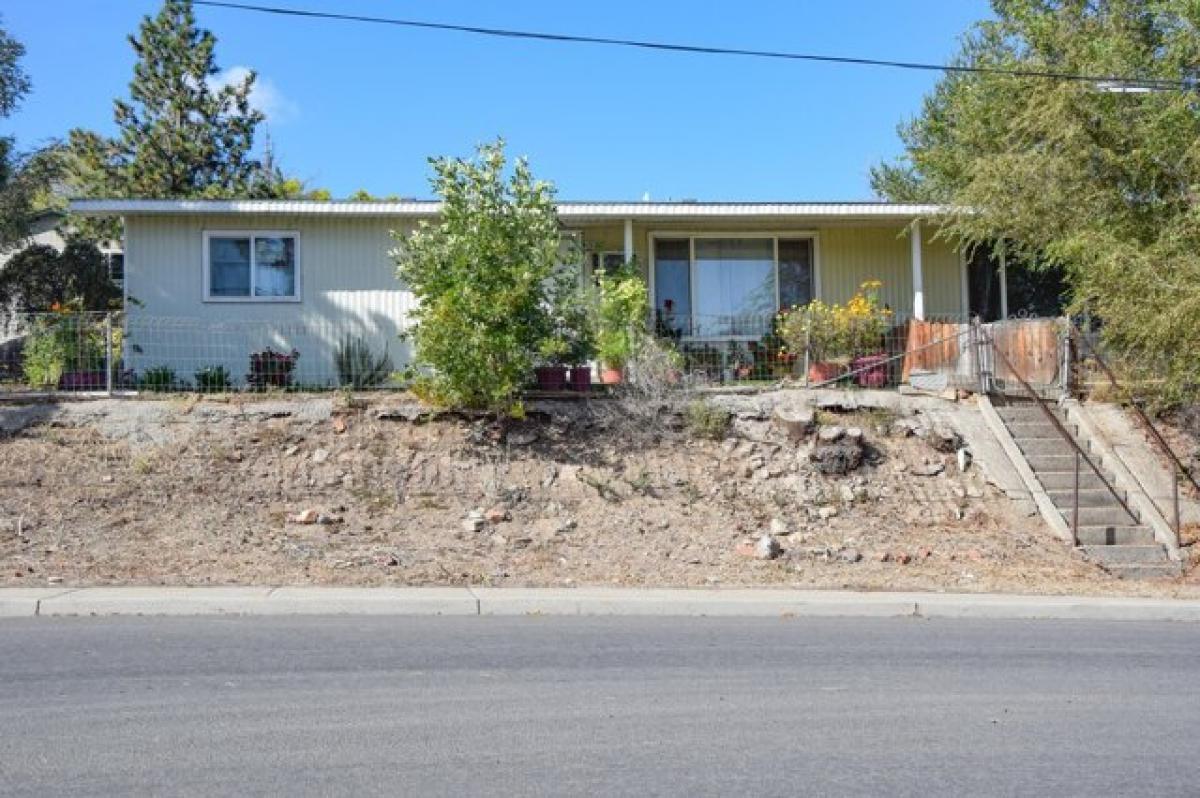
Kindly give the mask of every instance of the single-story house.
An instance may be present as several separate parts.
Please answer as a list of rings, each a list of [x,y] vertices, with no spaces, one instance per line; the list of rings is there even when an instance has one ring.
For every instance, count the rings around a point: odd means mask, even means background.
[[[320,383],[331,379],[334,348],[347,336],[361,336],[380,351],[386,346],[398,367],[409,358],[408,344],[399,339],[414,299],[397,280],[390,252],[396,245],[391,231],[406,231],[440,213],[437,201],[359,202],[355,201],[94,199],[73,201],[72,210],[83,214],[123,217],[127,340],[124,364],[135,371],[165,364],[187,379],[200,367],[223,364],[237,380],[245,374],[248,351],[265,346],[299,352],[296,381]],[[875,202],[642,202],[561,202],[558,209],[564,232],[583,246],[585,271],[635,258],[644,269],[654,307],[683,337],[733,338],[753,328],[747,319],[769,319],[778,309],[818,298],[830,302],[846,302],[865,280],[880,280],[882,298],[900,318],[967,317],[972,310],[968,258],[936,234],[943,207]]]

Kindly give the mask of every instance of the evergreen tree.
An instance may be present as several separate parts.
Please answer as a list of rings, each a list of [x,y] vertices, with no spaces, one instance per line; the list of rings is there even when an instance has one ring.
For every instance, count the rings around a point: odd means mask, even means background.
[[[8,249],[27,235],[29,221],[33,211],[33,201],[40,183],[36,178],[40,174],[39,163],[30,156],[22,156],[16,152],[14,139],[10,136],[0,136],[0,250]],[[0,119],[10,116],[30,90],[31,83],[21,64],[25,51],[24,46],[0,27]]]
[[[72,165],[78,189],[87,196],[174,198],[221,198],[263,193],[262,165],[251,155],[255,132],[264,115],[250,106],[249,97],[256,77],[251,73],[239,84],[216,86],[213,79],[219,72],[214,59],[215,37],[210,31],[198,27],[190,0],[166,0],[158,16],[143,19],[138,35],[128,38],[137,56],[129,99],[114,102],[114,118],[120,133],[112,140],[90,131],[76,129],[69,134]]]

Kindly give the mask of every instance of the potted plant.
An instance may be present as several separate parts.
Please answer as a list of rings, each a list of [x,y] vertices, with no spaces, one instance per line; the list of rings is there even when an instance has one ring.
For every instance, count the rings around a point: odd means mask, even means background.
[[[299,357],[299,352],[294,349],[289,353],[277,352],[269,347],[259,352],[250,353],[250,372],[247,376],[247,381],[251,388],[258,389],[263,389],[271,387],[287,387],[291,385],[294,368]]]
[[[810,385],[834,381],[849,369],[856,372],[855,380],[862,387],[882,387],[887,381],[886,353],[883,349],[883,338],[892,316],[892,311],[879,303],[880,282],[874,279],[863,283],[855,294],[845,305],[829,304],[817,300],[779,314],[780,330],[786,350],[796,355],[808,353],[807,381]]]
[[[827,304],[819,300],[814,300],[805,306],[797,307],[782,312],[779,317],[779,329],[787,351],[796,355],[807,354],[808,369],[806,377],[809,384],[829,382],[842,374],[848,361],[844,354],[844,327],[841,323],[841,306]]]
[[[568,367],[563,361],[568,349],[567,342],[560,337],[555,336],[544,340],[539,348],[540,365],[535,366],[534,370],[538,389],[546,391],[560,391],[565,390],[567,383]]]
[[[870,280],[863,283],[845,307],[844,320],[847,352],[851,359],[849,364],[858,385],[865,388],[883,388],[888,382],[887,355],[884,345],[884,337],[892,318],[892,311],[879,302],[879,293],[882,283],[877,280]]]
[[[646,285],[635,265],[630,263],[611,273],[598,275],[598,294],[595,313],[595,350],[601,364],[601,381],[607,385],[622,382],[625,367],[647,335],[648,294]]]

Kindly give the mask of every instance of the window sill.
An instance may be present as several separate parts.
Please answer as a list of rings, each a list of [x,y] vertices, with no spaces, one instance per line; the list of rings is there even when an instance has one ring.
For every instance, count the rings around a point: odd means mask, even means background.
[[[298,304],[302,302],[301,297],[205,297],[202,301],[206,304]]]

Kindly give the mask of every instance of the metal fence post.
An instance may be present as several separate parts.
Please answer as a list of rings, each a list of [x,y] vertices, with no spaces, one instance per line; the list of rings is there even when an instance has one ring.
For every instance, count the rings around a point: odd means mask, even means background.
[[[114,350],[113,345],[112,312],[106,314],[104,327],[105,333],[105,380],[106,392],[110,397],[113,393],[114,383],[114,377],[113,373],[114,367],[113,358]]]

